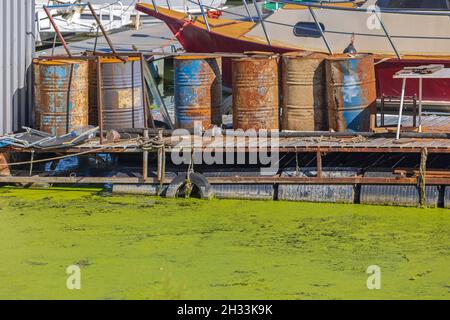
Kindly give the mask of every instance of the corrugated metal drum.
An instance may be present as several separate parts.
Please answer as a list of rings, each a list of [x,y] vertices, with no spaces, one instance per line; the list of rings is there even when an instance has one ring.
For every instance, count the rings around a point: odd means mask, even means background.
[[[233,123],[235,130],[239,129],[246,130],[252,129],[259,130],[263,129],[272,130],[279,130],[279,85],[278,56],[272,55],[255,55],[249,57],[234,59],[232,61],[233,110]]]
[[[35,100],[36,122],[37,128],[45,132],[55,135],[63,135],[75,130],[88,127],[88,62],[79,60],[42,60],[34,59],[35,75]]]
[[[283,130],[301,131],[320,131],[328,129],[328,122],[326,90],[325,59],[326,55],[308,52],[294,52],[282,55],[282,80],[283,94],[282,127]]]
[[[129,57],[126,63],[117,58],[107,57],[109,58],[101,58],[102,91],[103,107],[103,126],[105,130],[117,129],[144,128],[144,110],[142,98],[142,80],[141,73],[140,58],[134,57]],[[90,125],[98,125],[97,86],[97,65],[96,61],[91,61],[90,65],[89,88],[90,86],[89,101],[90,106],[89,121]]]
[[[360,54],[354,56],[342,55],[338,55],[327,58],[326,67],[329,128],[339,132],[351,131],[358,132],[367,132],[370,128],[370,121],[376,102],[376,88],[374,64],[373,56],[369,55]]]
[[[221,114],[222,98],[221,58],[209,56],[181,56],[174,59],[175,77],[175,109],[176,127],[181,128],[190,129],[194,128],[195,122],[201,122],[203,128],[207,129],[213,124],[222,125],[222,112]]]
[[[450,209],[450,186],[446,186],[445,188],[444,195],[444,207]]]
[[[354,185],[337,185],[292,184],[280,184],[278,188],[278,200],[324,203],[354,203],[356,193]],[[350,177],[355,177],[358,173],[358,169],[352,168],[324,168],[323,177],[331,178]],[[297,174],[296,169],[286,169],[282,174],[283,177],[292,177],[296,176],[301,177],[308,177],[315,176],[317,173],[315,168],[305,168]]]
[[[231,199],[254,200],[273,200],[275,195],[274,184],[235,184],[216,184],[212,185],[214,196],[219,199]],[[203,175],[208,178],[213,177],[256,177],[260,176],[259,172],[250,170],[252,169],[237,171],[223,171],[219,170],[212,172],[204,172]]]
[[[420,206],[420,190],[418,186],[412,185],[362,185],[360,193],[360,204],[384,205],[405,206]],[[437,207],[439,200],[439,190],[438,186],[425,186],[425,198],[426,206],[433,207]],[[366,172],[364,177],[395,177],[395,175],[390,172]]]

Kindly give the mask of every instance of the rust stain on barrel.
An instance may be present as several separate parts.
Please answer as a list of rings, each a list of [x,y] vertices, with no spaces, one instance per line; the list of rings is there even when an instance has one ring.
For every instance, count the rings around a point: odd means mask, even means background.
[[[39,130],[55,135],[64,135],[74,130],[86,128],[88,125],[88,62],[80,60],[54,60],[34,59],[35,85],[35,99],[36,125]]]
[[[131,57],[125,62],[116,58],[110,57],[100,59],[102,82],[103,122],[104,129],[119,129],[144,128],[144,105],[142,99],[142,81],[140,63],[140,59],[136,57]],[[97,61],[91,60],[89,64],[89,103],[90,107],[89,116],[89,123],[92,125],[98,125],[98,101],[97,96],[98,92],[97,77]]]
[[[282,83],[283,93],[282,126],[283,130],[304,131],[320,131],[328,129],[328,123],[326,105],[326,90],[325,59],[326,55],[317,53],[305,52],[293,52],[282,55]]]
[[[329,128],[339,132],[348,131],[362,132],[370,130],[370,118],[373,113],[376,106],[376,86],[374,64],[374,60],[372,55],[362,54],[352,56],[344,55],[331,56],[327,58],[326,66],[328,101]]]
[[[235,130],[239,129],[246,130],[252,129],[259,130],[265,129],[270,130],[279,130],[279,86],[278,57],[273,55],[260,55],[236,59],[232,60],[233,105],[233,121]]]

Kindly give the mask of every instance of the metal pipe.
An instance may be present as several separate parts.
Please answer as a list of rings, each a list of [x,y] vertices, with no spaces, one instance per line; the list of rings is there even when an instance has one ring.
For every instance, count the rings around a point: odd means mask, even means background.
[[[397,130],[396,138],[397,140],[400,139],[401,123],[403,112],[404,102],[405,98],[406,80],[406,78],[404,78],[402,84],[401,98],[400,105],[399,115],[398,119]]]
[[[160,12],[159,11],[157,6],[155,0],[151,0],[152,2],[152,4],[156,13]]]
[[[357,177],[339,178],[320,178],[298,177],[282,177],[276,176],[274,177],[211,177],[207,179],[210,184],[302,184],[354,184],[377,185],[417,185],[417,178],[399,178],[401,177],[387,178]],[[142,178],[98,177],[46,177],[0,176],[0,183],[19,183],[23,184],[36,183],[63,184],[102,184],[106,183],[123,184],[160,184],[158,178],[148,177],[145,182]],[[448,177],[432,177],[427,179],[427,185],[448,185]],[[164,184],[170,184],[173,180],[166,177],[163,181]]]
[[[141,94],[142,103],[144,114],[144,129],[148,129],[148,117],[149,107],[146,102],[147,102],[145,91],[146,91],[144,68],[145,59],[143,54],[141,52],[140,66],[141,74],[142,92],[141,90],[142,96]],[[147,132],[148,135],[148,130]]]
[[[329,53],[332,54],[333,54],[332,48],[331,47],[325,35],[321,25],[319,22],[315,13],[311,7],[308,7],[309,11],[315,22],[317,27],[321,34],[322,39],[323,39]]]
[[[417,15],[436,16],[450,16],[450,10],[428,11],[423,11],[399,9],[384,9],[380,8],[379,11],[381,13],[409,14]],[[367,13],[367,9],[365,8],[331,6],[320,4],[308,2],[302,2],[300,6],[305,6],[307,7],[324,9],[329,10],[349,11],[356,12]],[[272,0],[275,2],[299,5],[298,1],[292,0]]]
[[[112,52],[117,55],[117,58],[123,61],[125,61],[122,57],[118,56],[113,44],[106,31],[98,16],[95,11],[95,10],[90,2],[88,2],[88,6],[91,12],[91,13],[96,21],[98,26],[102,32]]]
[[[103,100],[102,93],[103,95],[102,88],[103,84],[102,77],[101,66],[101,62],[100,57],[97,57],[97,62],[96,60],[97,68],[97,102],[98,122],[100,129],[100,143],[102,146],[103,142],[103,138],[104,134],[103,129]]]
[[[68,56],[71,57],[72,55],[70,50],[65,40],[51,14],[46,5],[43,8],[51,23],[53,27],[55,32],[60,40]]]
[[[251,22],[254,22],[254,20],[251,14],[250,13],[247,2],[245,1],[247,0],[242,0],[244,6],[249,18],[250,18]]]
[[[208,32],[210,32],[211,31],[209,23],[206,15],[205,12],[203,5],[202,0],[197,0],[198,2],[199,8],[200,6],[201,13],[205,22]]]
[[[377,10],[372,10],[372,12],[377,18],[384,32],[398,59],[401,59],[401,57],[395,45],[392,40],[390,35],[386,27],[381,19],[381,18],[376,11]]]
[[[258,15],[258,17],[265,35],[268,45],[271,46],[271,42],[265,26],[263,18],[258,6],[256,0],[252,0],[253,3],[255,8]]]

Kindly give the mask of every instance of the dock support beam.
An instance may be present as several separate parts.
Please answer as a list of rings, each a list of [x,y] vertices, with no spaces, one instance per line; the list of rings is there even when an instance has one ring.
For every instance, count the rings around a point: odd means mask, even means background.
[[[148,150],[144,150],[143,153],[143,179],[145,183],[148,179],[148,160],[149,154]],[[144,129],[144,139],[147,141],[149,138],[149,133],[148,129]]]
[[[317,167],[317,178],[322,178],[323,174],[322,154],[322,153],[319,148],[316,153]]]
[[[157,177],[158,181],[162,184],[165,179],[165,164],[166,160],[165,155],[165,150],[164,145],[162,148],[158,149],[157,164]],[[163,132],[161,129],[158,133],[158,138],[163,141]]]
[[[425,180],[427,165],[428,152],[427,148],[423,148],[421,152],[420,167],[419,172],[419,176],[420,198],[420,205],[422,206],[426,206],[426,178]]]

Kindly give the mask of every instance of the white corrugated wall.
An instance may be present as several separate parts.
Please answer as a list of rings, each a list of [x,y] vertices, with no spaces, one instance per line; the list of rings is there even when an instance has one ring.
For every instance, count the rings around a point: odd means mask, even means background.
[[[32,118],[31,112],[32,100],[32,59],[35,48],[35,15],[34,0],[0,0],[0,135],[18,130],[25,125],[30,125]]]

